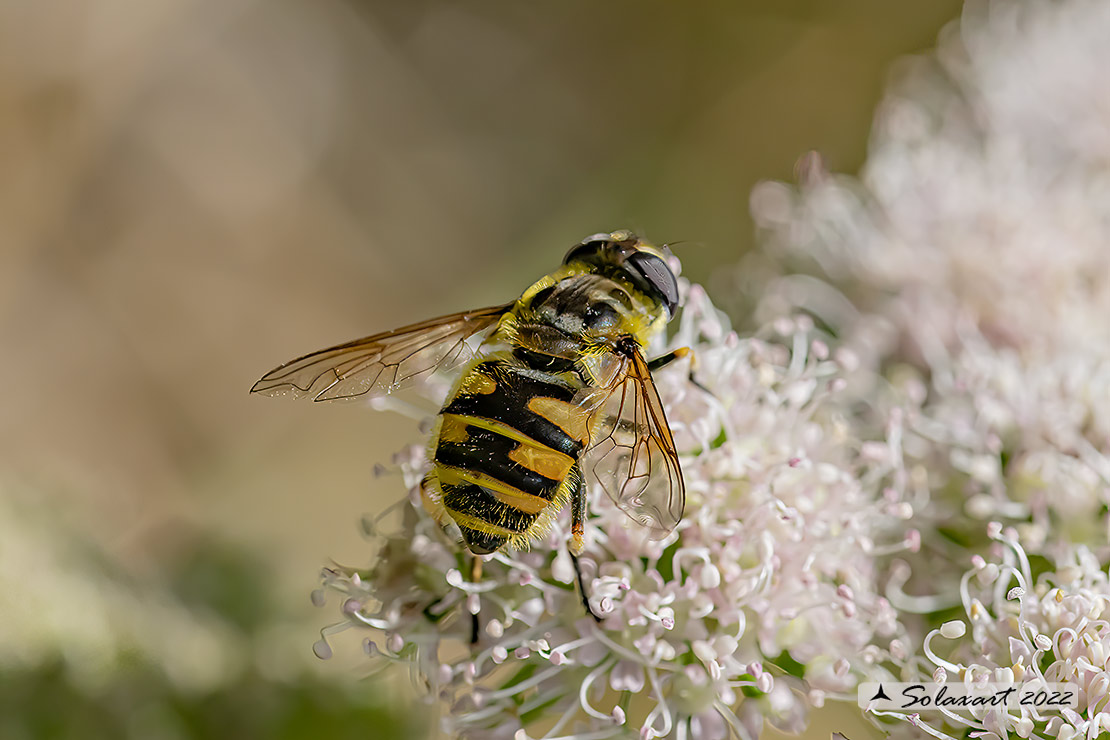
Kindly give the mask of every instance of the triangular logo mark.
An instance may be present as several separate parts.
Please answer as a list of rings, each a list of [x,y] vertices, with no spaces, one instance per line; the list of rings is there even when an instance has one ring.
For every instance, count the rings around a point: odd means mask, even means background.
[[[875,695],[871,697],[871,701],[879,699],[884,699],[890,701],[890,697],[886,694],[883,688],[882,684],[880,684],[878,690]]]

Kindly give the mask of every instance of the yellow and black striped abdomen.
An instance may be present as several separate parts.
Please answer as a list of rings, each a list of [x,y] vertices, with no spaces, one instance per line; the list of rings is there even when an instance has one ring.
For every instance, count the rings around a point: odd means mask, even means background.
[[[467,369],[440,414],[439,429],[432,448],[433,473],[442,495],[441,504],[461,530],[468,548],[479,555],[495,551],[507,543],[515,547],[525,546],[529,538],[544,532],[555,514],[567,502],[570,486],[577,484],[572,471],[589,440],[588,417],[570,403],[582,386],[575,374],[547,374],[508,356],[487,358]]]

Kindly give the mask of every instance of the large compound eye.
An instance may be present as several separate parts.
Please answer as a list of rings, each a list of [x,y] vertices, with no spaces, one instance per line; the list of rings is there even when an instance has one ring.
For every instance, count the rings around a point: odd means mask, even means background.
[[[673,317],[678,301],[678,287],[676,278],[663,259],[646,252],[640,251],[629,256],[625,263],[625,268],[638,282],[642,281],[651,291],[659,296],[667,307],[669,312]]]
[[[569,250],[564,259],[563,264],[569,264],[573,261],[583,261],[593,263],[598,263],[597,257],[606,249],[610,247],[612,242],[609,234],[599,233],[588,237],[579,244]]]

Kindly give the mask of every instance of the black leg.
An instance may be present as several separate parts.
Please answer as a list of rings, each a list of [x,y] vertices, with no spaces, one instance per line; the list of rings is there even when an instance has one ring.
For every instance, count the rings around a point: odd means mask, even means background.
[[[573,483],[573,489],[571,494],[572,540],[569,544],[569,550],[572,556],[578,556],[584,549],[585,544],[584,535],[584,526],[587,513],[587,505],[585,489],[585,481],[580,464],[576,463],[569,472],[569,478]]]
[[[695,357],[692,350],[688,347],[682,347],[663,355],[648,362],[648,369],[653,372],[669,364],[675,360],[683,358],[687,356],[691,356],[691,369],[688,378],[691,383],[706,393],[713,395],[710,390],[696,379],[693,368],[695,367]]]
[[[471,555],[472,559],[471,575],[470,579],[472,583],[477,583],[481,580],[482,564],[481,559],[476,555]],[[477,614],[471,614],[471,645],[477,645],[479,641],[479,618]],[[466,600],[464,599],[463,609],[466,609]]]
[[[688,347],[682,347],[655,358],[647,363],[649,371],[653,372],[665,366],[678,359],[680,359],[692,354],[692,350]]]
[[[583,605],[586,611],[593,619],[599,623],[603,621],[601,617],[594,613],[589,603],[583,576],[578,557],[572,553],[571,558],[575,569],[580,597]]]
[[[571,497],[572,519],[572,540],[568,547],[575,570],[580,597],[585,610],[598,622],[603,621],[593,611],[590,606],[580,565],[577,556],[584,550],[584,526],[586,515],[586,504],[585,481],[580,466],[576,463],[570,472],[575,482]]]

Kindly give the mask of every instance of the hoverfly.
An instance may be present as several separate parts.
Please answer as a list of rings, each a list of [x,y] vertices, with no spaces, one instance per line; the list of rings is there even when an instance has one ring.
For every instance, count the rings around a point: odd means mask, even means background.
[[[254,393],[308,397],[318,402],[378,397],[427,378],[436,370],[464,366],[436,420],[429,448],[431,470],[423,483],[425,502],[443,523],[448,516],[460,529],[466,547],[477,556],[507,547],[519,549],[548,530],[561,508],[571,505],[572,539],[568,548],[574,557],[584,550],[586,468],[619,507],[658,539],[669,534],[683,515],[685,493],[679,459],[651,371],[689,352],[685,347],[648,362],[643,355],[648,342],[665,328],[678,303],[678,284],[661,251],[626,230],[589,236],[568,251],[560,268],[531,285],[518,300],[501,305],[449,315],[359,339],[295,359],[267,373],[251,388]]]

